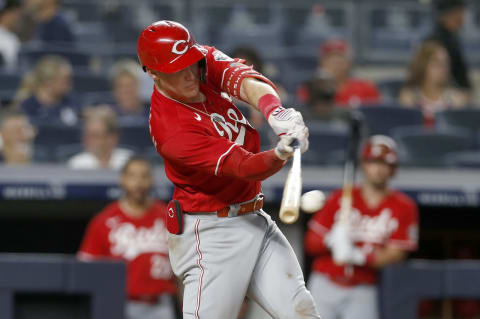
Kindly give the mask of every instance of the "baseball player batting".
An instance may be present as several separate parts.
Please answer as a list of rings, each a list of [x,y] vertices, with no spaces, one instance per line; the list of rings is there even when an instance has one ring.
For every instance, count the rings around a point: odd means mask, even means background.
[[[137,45],[138,57],[143,68],[154,81],[150,113],[150,132],[157,151],[163,158],[167,176],[175,186],[173,198],[169,205],[167,222],[170,263],[175,274],[184,283],[183,318],[202,318],[215,319],[236,318],[245,295],[259,304],[274,318],[320,318],[310,294],[306,289],[302,272],[291,246],[272,220],[262,209],[264,198],[261,192],[261,181],[278,172],[293,154],[292,139],[298,139],[302,153],[308,149],[308,131],[299,112],[291,108],[283,108],[274,84],[240,59],[233,59],[213,47],[197,44],[192,35],[183,25],[172,21],[158,21],[145,28],[140,34]],[[262,112],[279,139],[275,149],[259,153],[259,135],[233,103],[233,97],[244,101]]]
[[[416,205],[407,195],[389,188],[389,182],[395,173],[397,162],[396,150],[394,141],[386,136],[377,135],[370,138],[364,146],[361,157],[364,180],[361,185],[352,188],[351,207],[347,221],[342,220],[342,190],[334,192],[327,201],[323,209],[317,212],[310,221],[305,240],[305,249],[314,259],[312,267],[313,271],[308,284],[323,319],[379,319],[376,293],[376,270],[390,264],[403,260],[409,251],[415,250],[417,246],[418,219]]]

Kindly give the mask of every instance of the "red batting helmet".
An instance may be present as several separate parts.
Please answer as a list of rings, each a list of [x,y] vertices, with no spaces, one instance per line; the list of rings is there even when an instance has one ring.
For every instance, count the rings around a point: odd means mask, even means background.
[[[183,69],[195,63],[205,57],[201,47],[196,44],[192,36],[186,27],[176,22],[163,20],[154,23],[145,28],[141,33],[137,42],[137,53],[141,64],[143,68],[147,68],[165,73],[174,73]]]
[[[379,160],[391,165],[397,165],[397,150],[395,141],[391,138],[387,136],[381,135],[374,135],[369,138],[365,144],[363,148],[362,155],[362,160],[366,161],[371,160]]]

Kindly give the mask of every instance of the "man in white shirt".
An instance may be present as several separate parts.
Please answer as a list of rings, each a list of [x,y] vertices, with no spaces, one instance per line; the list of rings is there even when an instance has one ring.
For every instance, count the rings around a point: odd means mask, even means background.
[[[10,71],[14,70],[17,66],[18,52],[20,49],[20,42],[17,36],[13,31],[19,22],[21,15],[21,2],[18,0],[0,0],[0,68],[3,67]]]
[[[115,113],[112,109],[106,106],[102,106],[88,110],[85,114],[85,119],[83,131],[83,143],[85,151],[75,155],[68,160],[67,166],[73,169],[98,169],[102,168],[118,170],[122,168],[129,158],[133,153],[131,150],[118,148],[119,134],[119,130]]]

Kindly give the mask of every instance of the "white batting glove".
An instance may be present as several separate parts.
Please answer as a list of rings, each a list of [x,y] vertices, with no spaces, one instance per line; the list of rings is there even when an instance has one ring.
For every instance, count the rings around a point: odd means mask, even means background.
[[[283,160],[286,160],[292,156],[293,156],[294,150],[294,149],[291,145],[293,141],[294,138],[290,136],[284,135],[280,137],[280,139],[275,148],[274,151],[277,157]]]
[[[354,249],[353,243],[350,238],[350,226],[345,223],[335,223],[331,230],[325,238],[325,243],[330,249],[334,260],[338,265],[349,263],[351,260],[351,256]]]
[[[278,107],[272,112],[267,121],[272,128],[276,135],[281,136],[286,135],[291,136],[298,139],[300,146],[301,152],[304,153],[308,148],[308,129],[305,125],[301,113],[292,108],[288,108]]]
[[[362,266],[366,264],[367,258],[366,254],[364,251],[357,247],[354,247],[352,251],[351,250],[350,255],[347,261],[347,263],[359,266]]]

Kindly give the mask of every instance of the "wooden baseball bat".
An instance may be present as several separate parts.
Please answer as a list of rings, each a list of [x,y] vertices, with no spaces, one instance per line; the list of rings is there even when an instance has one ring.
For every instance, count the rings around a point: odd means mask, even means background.
[[[356,171],[358,159],[358,152],[361,136],[362,115],[358,112],[352,112],[352,117],[350,123],[350,133],[346,154],[344,169],[343,184],[342,195],[340,205],[340,212],[339,221],[347,223],[350,217],[352,205],[352,193],[355,181]]]
[[[282,222],[288,224],[292,224],[298,219],[299,215],[300,201],[302,189],[301,164],[301,153],[300,149],[298,145],[294,146],[294,151],[292,165],[288,173],[285,184],[283,193],[279,215]]]

